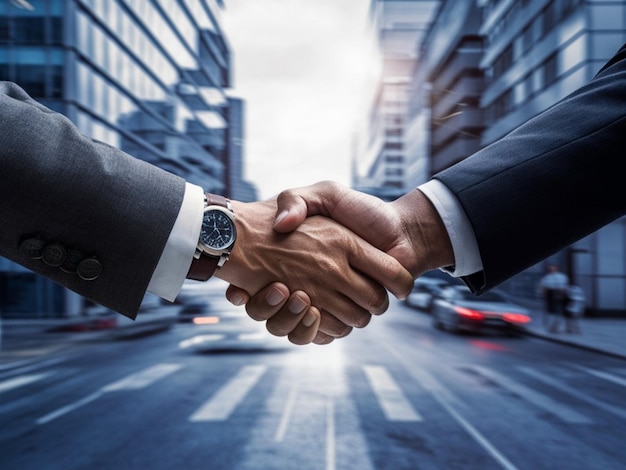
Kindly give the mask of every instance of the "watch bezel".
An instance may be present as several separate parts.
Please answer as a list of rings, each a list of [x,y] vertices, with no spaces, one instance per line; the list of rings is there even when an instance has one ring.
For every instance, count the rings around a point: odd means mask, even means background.
[[[219,250],[204,244],[201,236],[198,243],[198,248],[209,256],[220,257],[224,255],[229,255],[236,241],[237,233],[234,213],[229,209],[222,206],[214,205],[209,205],[204,208],[202,222],[203,224],[207,212],[218,211],[226,215],[230,221],[232,226],[233,236],[229,245]]]

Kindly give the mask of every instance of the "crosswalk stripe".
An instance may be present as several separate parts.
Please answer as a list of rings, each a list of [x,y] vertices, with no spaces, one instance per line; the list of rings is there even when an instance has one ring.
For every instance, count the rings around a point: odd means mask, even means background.
[[[183,366],[179,364],[158,364],[141,371],[130,375],[122,379],[103,387],[102,392],[109,392],[123,390],[137,390],[142,389],[163,378],[175,372]]]
[[[387,419],[391,421],[417,422],[423,420],[421,416],[416,412],[404,393],[386,369],[381,366],[363,366],[363,369],[370,384]]]
[[[466,367],[472,369],[481,375],[504,387],[538,407],[557,416],[565,422],[579,424],[591,424],[592,420],[578,412],[570,408],[555,401],[549,397],[533,390],[506,377],[484,367],[475,365]]]
[[[449,415],[505,470],[517,470],[517,467],[510,461],[493,445],[460,413],[462,402],[451,392],[433,376],[422,368],[407,360],[407,358],[389,344],[384,344],[385,348],[402,364],[418,383],[423,386]]]
[[[62,407],[38,419],[37,424],[45,424],[53,420],[92,402],[101,397],[104,393],[125,390],[138,390],[146,387],[180,369],[183,365],[173,364],[158,364],[131,375],[105,386],[93,393],[68,405]]]
[[[41,373],[39,374],[34,374],[24,375],[5,380],[0,383],[0,393],[8,391],[34,382],[42,379],[51,374],[47,373]]]
[[[606,372],[596,370],[581,366],[574,365],[574,367],[587,373],[619,385],[626,387],[626,379]]]
[[[529,367],[524,367],[522,366],[517,368],[526,374],[527,374],[563,392],[580,400],[602,409],[622,418],[626,420],[626,410],[606,403],[584,394],[553,378],[535,370]]]
[[[195,412],[191,416],[189,420],[193,422],[212,421],[224,421],[228,419],[236,407],[246,396],[267,370],[267,366],[261,365],[247,366],[241,369],[239,373],[214,394],[215,395],[204,404]]]

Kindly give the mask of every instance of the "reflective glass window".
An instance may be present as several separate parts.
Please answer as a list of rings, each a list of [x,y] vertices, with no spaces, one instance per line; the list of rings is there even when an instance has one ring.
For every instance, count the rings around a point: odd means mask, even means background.
[[[45,17],[17,17],[13,19],[15,24],[14,33],[14,41],[18,44],[41,44],[45,43]]]

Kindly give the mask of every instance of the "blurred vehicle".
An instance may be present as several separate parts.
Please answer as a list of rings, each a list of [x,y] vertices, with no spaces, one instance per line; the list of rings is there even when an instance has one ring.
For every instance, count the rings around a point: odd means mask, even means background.
[[[503,292],[496,290],[492,290],[479,296],[475,295],[464,285],[457,285],[443,288],[434,300],[431,313],[433,326],[440,329],[447,329],[454,332],[465,331],[475,332],[496,331],[511,333],[519,333],[521,327],[531,321],[529,310],[513,301]]]
[[[432,306],[433,300],[438,293],[445,287],[449,286],[451,283],[444,279],[423,276],[416,279],[412,291],[405,300],[405,303],[410,306],[424,311],[430,313]]]
[[[193,327],[193,336],[180,342],[179,347],[183,349],[190,348],[199,352],[245,350],[281,349],[293,346],[287,338],[274,336],[268,332],[264,322],[253,321],[242,309],[233,306],[223,298],[211,299],[211,304],[206,300],[194,300],[182,307],[179,313],[179,323],[190,323]]]
[[[206,317],[211,314],[211,309],[209,304],[205,301],[194,301],[185,305],[179,310],[178,317],[178,321],[184,323],[188,323],[193,322],[195,318]]]

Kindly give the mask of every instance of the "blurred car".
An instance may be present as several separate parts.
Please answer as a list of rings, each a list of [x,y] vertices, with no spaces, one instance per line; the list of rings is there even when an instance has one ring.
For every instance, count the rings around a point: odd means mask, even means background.
[[[427,312],[431,311],[433,300],[438,293],[445,287],[449,286],[450,284],[447,280],[422,276],[416,279],[412,291],[405,300],[405,303],[410,306]]]
[[[435,327],[441,329],[447,329],[454,332],[465,331],[475,332],[496,331],[512,333],[519,333],[521,327],[531,321],[530,313],[528,309],[516,303],[502,291],[492,290],[478,296],[473,294],[465,285],[444,287],[433,301],[432,312],[432,322]]]
[[[264,322],[253,321],[242,309],[233,306],[223,298],[211,299],[210,303],[206,300],[195,300],[183,306],[179,312],[179,322],[193,324],[193,335],[178,344],[181,349],[192,349],[199,352],[245,350],[278,349],[284,349],[292,346],[288,339],[283,337],[277,337],[268,332]]]
[[[179,311],[178,316],[178,321],[184,323],[188,323],[193,322],[195,318],[206,317],[211,314],[211,309],[209,304],[205,301],[194,301],[184,305]]]

